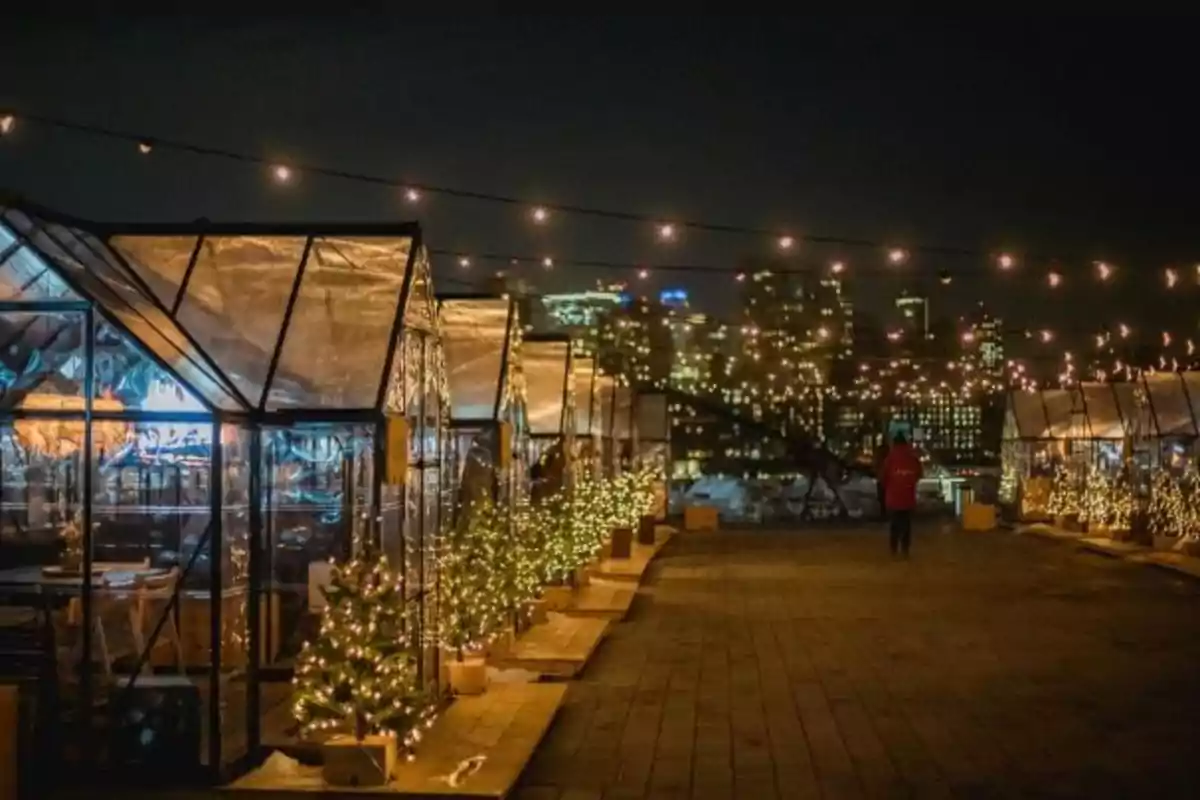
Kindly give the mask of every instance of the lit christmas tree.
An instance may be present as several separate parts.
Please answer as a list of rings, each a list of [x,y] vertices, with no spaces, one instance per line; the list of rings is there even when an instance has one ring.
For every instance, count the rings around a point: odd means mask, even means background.
[[[294,716],[301,725],[301,734],[349,732],[359,741],[372,734],[392,732],[406,757],[421,738],[421,731],[433,722],[434,702],[419,686],[417,667],[419,649],[409,633],[415,627],[406,616],[402,586],[382,555],[378,560],[357,558],[344,565],[333,565],[330,584],[322,590],[327,602],[316,641],[305,643],[298,660],[294,682]]]
[[[501,630],[514,604],[513,574],[516,566],[507,537],[508,524],[503,511],[486,497],[473,502],[458,526],[443,533],[438,565],[440,586],[439,595],[441,645],[455,654],[459,660],[480,650]]]

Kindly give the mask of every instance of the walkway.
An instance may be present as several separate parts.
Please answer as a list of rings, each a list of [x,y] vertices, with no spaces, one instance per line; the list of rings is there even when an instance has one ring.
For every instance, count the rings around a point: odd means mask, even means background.
[[[964,534],[933,528],[918,531],[911,562],[890,561],[882,533],[877,530],[682,534],[661,554],[627,621],[616,628],[569,694],[567,704],[524,777],[518,800],[609,800],[641,798],[942,797],[1200,797],[1200,582],[1013,534]]]

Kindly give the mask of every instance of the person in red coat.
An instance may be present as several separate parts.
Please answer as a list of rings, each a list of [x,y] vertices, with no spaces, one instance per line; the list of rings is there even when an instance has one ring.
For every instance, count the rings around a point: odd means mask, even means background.
[[[893,444],[884,460],[881,477],[886,508],[890,519],[890,547],[893,555],[908,556],[911,540],[912,523],[911,516],[916,504],[917,485],[923,473],[919,457],[903,435],[899,433],[893,438]]]

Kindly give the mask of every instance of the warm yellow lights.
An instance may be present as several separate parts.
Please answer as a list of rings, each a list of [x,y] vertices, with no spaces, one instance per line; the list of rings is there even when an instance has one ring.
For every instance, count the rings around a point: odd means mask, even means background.
[[[404,195],[406,200],[411,203],[417,203],[421,198],[421,194],[419,190],[415,188],[409,187],[404,190]]]
[[[638,271],[638,277],[644,280],[648,278],[650,274],[648,269],[643,268]]]
[[[546,208],[539,206],[532,209],[531,214],[532,219],[535,223],[542,224],[546,222],[549,218],[549,213]]]
[[[1118,326],[1119,335],[1123,338],[1128,338],[1131,333],[1131,329],[1125,323],[1120,323]]]
[[[151,153],[153,149],[153,143],[147,140],[145,140],[138,143],[137,148],[139,153],[143,155],[147,155]]]
[[[676,227],[672,224],[668,223],[658,225],[657,234],[660,241],[675,241],[677,234]]]
[[[1095,266],[1098,278],[1102,281],[1106,281],[1110,279],[1114,272],[1114,268],[1105,262],[1101,261],[1099,262],[1095,262]]]
[[[795,243],[795,238],[789,235],[785,235],[778,238],[778,247],[782,250],[788,250],[792,249]]]
[[[15,117],[11,114],[0,115],[0,135],[8,135],[15,128]]]
[[[844,272],[846,267],[845,263],[841,261],[834,261],[830,266],[830,272],[836,275]]]
[[[907,252],[905,250],[898,248],[894,248],[888,251],[888,259],[891,264],[901,264],[907,260],[908,256]]]
[[[1050,271],[1047,276],[1047,281],[1050,288],[1058,288],[1062,282],[1062,277],[1060,273],[1056,271]]]
[[[290,167],[280,164],[276,164],[271,167],[271,172],[272,176],[277,183],[285,184],[292,181],[293,173]]]
[[[1015,264],[1015,258],[1009,254],[1002,254],[998,257],[997,262],[1000,268],[1006,270],[1011,269]]]
[[[1044,343],[1049,343],[1054,339],[1054,335],[1052,331],[1048,329],[1044,329],[1039,332],[1040,340]]]
[[[1164,271],[1164,276],[1167,288],[1172,290],[1176,285],[1178,283],[1179,277],[1177,270],[1168,267]]]
[[[544,268],[549,269],[554,266],[554,260],[550,257],[544,257],[541,263]]]
[[[465,268],[470,268],[471,262],[469,258],[465,256],[459,258],[458,262],[460,267]]]

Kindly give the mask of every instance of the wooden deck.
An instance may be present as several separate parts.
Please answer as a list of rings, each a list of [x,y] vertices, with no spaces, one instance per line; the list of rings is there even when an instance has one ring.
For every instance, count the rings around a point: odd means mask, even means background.
[[[613,580],[640,582],[650,563],[676,532],[673,527],[659,525],[656,530],[656,541],[653,546],[633,543],[631,557],[627,559],[618,559],[608,558],[601,561],[596,573],[596,577]]]
[[[564,613],[550,612],[546,623],[535,625],[520,635],[510,650],[502,656],[488,662],[498,669],[520,669],[541,674],[545,678],[572,678],[581,671],[606,634],[609,624],[608,619],[572,616]]]
[[[418,749],[415,761],[398,765],[392,781],[385,786],[362,788],[329,787],[322,780],[320,767],[281,762],[285,767],[277,770],[265,765],[225,788],[227,792],[248,794],[259,800],[280,800],[323,793],[327,797],[373,796],[452,799],[507,798],[560,708],[566,693],[565,684],[529,683],[493,684],[486,693],[478,697],[459,698],[437,719]]]
[[[571,604],[563,613],[575,617],[592,617],[617,621],[624,619],[632,604],[637,592],[636,586],[628,581],[601,579],[593,579],[588,586],[576,590]]]

